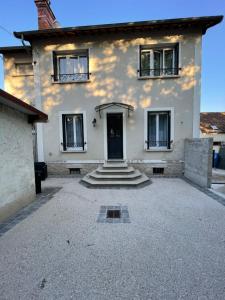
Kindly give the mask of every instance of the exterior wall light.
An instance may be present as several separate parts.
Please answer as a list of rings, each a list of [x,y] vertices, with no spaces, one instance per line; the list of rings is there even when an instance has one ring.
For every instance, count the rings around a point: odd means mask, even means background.
[[[95,127],[97,122],[95,117],[92,122],[93,126],[94,127]]]

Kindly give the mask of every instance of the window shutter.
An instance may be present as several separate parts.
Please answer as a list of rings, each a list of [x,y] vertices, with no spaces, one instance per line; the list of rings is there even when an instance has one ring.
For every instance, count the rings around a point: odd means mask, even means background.
[[[179,45],[178,43],[175,47],[175,54],[174,52],[175,56],[175,60],[174,65],[175,70],[174,71],[174,75],[178,75],[179,73]]]
[[[63,137],[63,150],[66,151],[67,150],[66,143],[66,130],[65,117],[67,116],[63,115],[62,116],[62,123]]]
[[[84,145],[85,147],[84,140],[84,132],[83,119],[83,114],[81,114],[80,117],[82,121],[81,124],[82,140],[82,144],[83,148],[84,151]]]
[[[167,148],[170,149],[171,143],[170,145],[171,133],[170,135],[171,129],[171,112],[168,112],[168,141]]]
[[[57,79],[58,76],[57,65],[57,59],[56,52],[53,52],[53,75],[54,81],[58,81],[58,77]]]

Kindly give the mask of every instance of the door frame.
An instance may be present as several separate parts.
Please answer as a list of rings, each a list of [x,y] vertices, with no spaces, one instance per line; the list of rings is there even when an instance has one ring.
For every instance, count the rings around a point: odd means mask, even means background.
[[[126,150],[126,112],[125,114],[124,110],[118,109],[107,109],[104,113],[103,117],[104,119],[104,159],[107,160],[108,160],[108,143],[107,126],[107,115],[113,113],[111,114],[115,113],[122,114],[123,122],[122,120],[123,132],[123,158],[120,160],[125,160],[127,159]]]

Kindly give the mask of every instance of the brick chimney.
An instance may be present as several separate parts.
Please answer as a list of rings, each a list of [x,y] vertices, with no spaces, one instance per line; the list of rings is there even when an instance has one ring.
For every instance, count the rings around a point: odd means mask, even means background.
[[[50,7],[50,0],[34,0],[35,3],[37,7],[38,15],[38,28],[39,30],[55,28],[59,27],[58,23],[54,14]]]

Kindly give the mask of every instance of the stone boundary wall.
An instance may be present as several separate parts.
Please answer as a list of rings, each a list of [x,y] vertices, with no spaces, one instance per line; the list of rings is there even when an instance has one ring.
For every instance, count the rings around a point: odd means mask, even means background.
[[[212,161],[213,139],[211,138],[196,138],[192,139],[185,139],[184,150],[185,154],[184,167],[184,175],[186,178],[202,187],[207,188],[211,187],[212,171]]]

